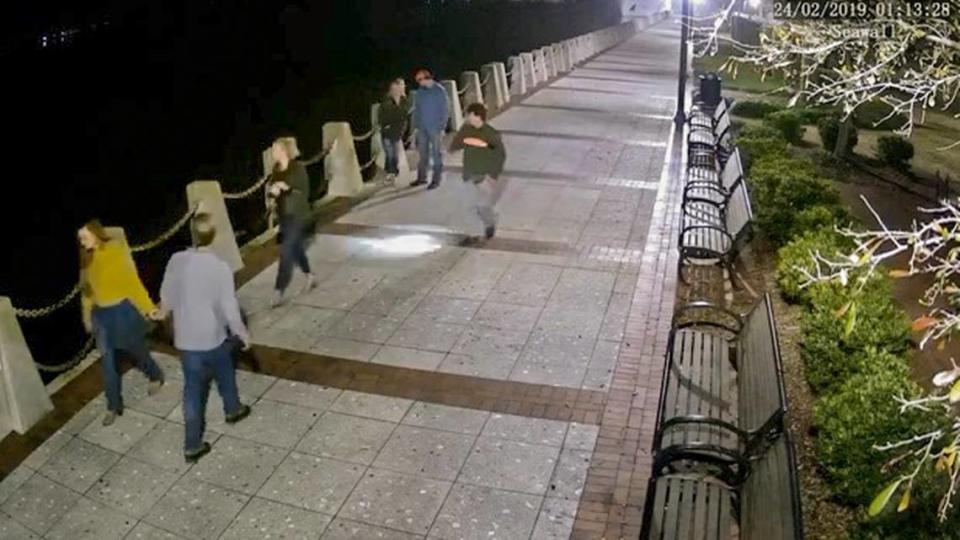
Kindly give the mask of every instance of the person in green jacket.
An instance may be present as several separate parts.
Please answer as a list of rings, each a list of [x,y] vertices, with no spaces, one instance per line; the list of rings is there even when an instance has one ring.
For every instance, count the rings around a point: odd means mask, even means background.
[[[487,110],[483,104],[473,103],[467,107],[465,122],[452,141],[450,151],[464,150],[462,193],[464,199],[471,206],[475,207],[484,228],[484,235],[488,240],[495,235],[497,219],[494,209],[506,186],[506,179],[501,177],[506,159],[506,152],[499,132],[486,122]]]
[[[382,142],[385,156],[385,162],[386,182],[394,183],[399,172],[399,153],[402,149],[402,138],[407,128],[409,116],[411,111],[410,101],[406,93],[406,85],[403,78],[396,78],[391,83],[388,91],[381,102],[379,112],[379,119]]]

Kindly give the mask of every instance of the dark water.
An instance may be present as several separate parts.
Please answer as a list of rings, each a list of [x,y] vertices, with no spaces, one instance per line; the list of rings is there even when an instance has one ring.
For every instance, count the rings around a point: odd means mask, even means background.
[[[260,174],[260,151],[278,134],[295,134],[305,155],[320,147],[324,121],[349,120],[357,133],[368,129],[369,107],[393,76],[409,76],[415,66],[430,66],[440,78],[458,78],[460,71],[619,21],[619,1],[585,0],[560,3],[482,1],[438,2],[402,0],[303,0],[298,2],[197,0],[129,0],[79,8],[37,3],[36,12],[14,7],[14,17],[6,22],[0,64],[3,74],[4,127],[8,137],[6,192],[0,215],[5,241],[0,269],[0,292],[26,308],[55,300],[77,281],[74,230],[90,216],[99,216],[107,224],[124,226],[132,244],[150,238],[170,224],[185,208],[184,186],[193,179],[218,178],[227,189],[245,187]],[[22,323],[35,357],[43,363],[57,363],[69,357],[82,343],[77,302],[51,318]],[[155,291],[167,256],[187,241],[182,235],[163,248],[137,258],[147,286]],[[235,228],[245,235],[263,230],[260,202],[230,204]],[[64,45],[53,42],[64,29],[80,29],[67,37]],[[40,32],[48,33],[48,47],[40,47]]]

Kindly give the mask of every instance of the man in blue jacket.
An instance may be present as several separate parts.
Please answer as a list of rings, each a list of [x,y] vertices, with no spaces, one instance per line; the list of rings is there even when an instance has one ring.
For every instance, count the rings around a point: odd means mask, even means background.
[[[434,80],[431,72],[427,69],[421,68],[415,73],[415,79],[420,87],[414,100],[413,121],[417,131],[416,144],[419,155],[417,178],[410,186],[418,186],[426,184],[427,171],[432,160],[432,180],[426,189],[434,189],[440,185],[443,171],[442,139],[449,119],[448,97],[444,88]]]

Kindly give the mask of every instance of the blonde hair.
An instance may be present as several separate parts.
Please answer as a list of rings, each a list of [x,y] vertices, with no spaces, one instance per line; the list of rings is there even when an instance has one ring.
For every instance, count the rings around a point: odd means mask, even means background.
[[[298,148],[297,142],[295,137],[279,137],[273,141],[273,145],[282,148],[290,160],[296,159],[300,156],[300,152]]]

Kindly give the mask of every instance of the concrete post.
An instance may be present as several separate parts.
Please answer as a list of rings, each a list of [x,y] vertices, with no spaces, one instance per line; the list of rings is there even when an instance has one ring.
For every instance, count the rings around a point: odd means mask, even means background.
[[[499,84],[499,73],[496,64],[492,63],[488,63],[481,67],[482,79],[482,91],[487,107],[496,110],[502,109],[506,103],[506,101]]]
[[[520,53],[521,62],[523,67],[522,71],[527,92],[530,91],[537,85],[535,58],[531,52]]]
[[[544,68],[544,76],[546,80],[553,79],[557,74],[555,61],[554,60],[552,46],[545,46],[540,49],[543,58]]]
[[[461,86],[464,90],[463,99],[463,105],[468,106],[473,103],[485,104],[484,96],[480,83],[481,81],[479,73],[475,71],[466,71],[462,73],[460,82]]]
[[[24,434],[46,414],[54,409],[52,402],[41,380],[39,373],[20,327],[12,304],[9,298],[0,296],[0,434],[12,429],[20,434]]]
[[[382,171],[385,167],[385,156],[383,150],[383,144],[379,120],[379,115],[380,103],[375,103],[371,105],[370,119],[372,128],[374,132],[371,138],[371,152],[375,159],[376,166]]]
[[[510,73],[510,94],[516,96],[521,96],[527,93],[527,89],[526,82],[527,78],[524,67],[524,62],[521,56],[510,56],[509,61],[511,66]]]
[[[535,67],[534,71],[537,83],[538,84],[548,81],[549,75],[547,71],[546,60],[543,47],[532,52],[535,59]]]
[[[381,170],[385,170],[385,155],[383,149],[383,141],[379,118],[380,103],[376,103],[371,106],[371,123],[375,131],[371,140],[371,150],[376,157],[376,161],[377,167]],[[411,178],[411,171],[402,139],[398,146],[398,179],[407,179]]]
[[[506,66],[501,62],[494,62],[493,65],[495,69],[498,91],[503,98],[504,103],[509,103],[511,99],[511,94],[509,89]]]
[[[200,204],[200,212],[209,216],[217,231],[211,250],[223,260],[225,261],[233,272],[237,272],[244,267],[243,262],[219,182],[208,179],[208,181],[194,181],[187,185],[186,192],[189,205]]]
[[[552,45],[553,51],[553,55],[558,75],[559,74],[567,73],[569,70],[562,43],[557,43]]]
[[[449,115],[448,128],[452,131],[458,131],[463,122],[463,113],[457,82],[453,80],[442,80],[441,84],[447,92],[448,96],[448,111]]]
[[[352,133],[349,123],[343,122],[328,122],[323,125],[323,146],[330,149],[324,160],[324,167],[325,175],[328,180],[327,196],[338,197],[352,197],[358,195],[363,187],[363,181]]]

